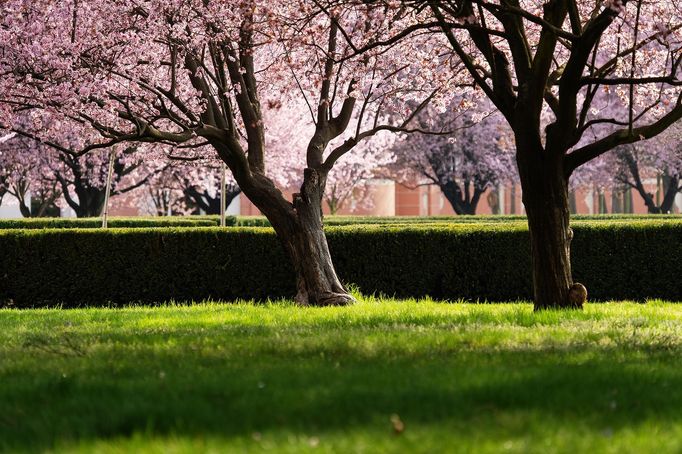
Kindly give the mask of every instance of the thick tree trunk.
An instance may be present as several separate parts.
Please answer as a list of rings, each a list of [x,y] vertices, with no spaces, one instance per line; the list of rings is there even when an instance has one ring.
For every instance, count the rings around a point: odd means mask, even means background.
[[[644,188],[638,186],[636,189],[644,201],[647,208],[648,214],[667,214],[671,212],[674,204],[675,197],[677,193],[677,189],[672,187],[664,188],[665,192],[664,199],[659,206],[654,199],[654,195],[646,192]]]
[[[293,206],[285,200],[269,179],[262,177],[259,183],[250,186],[244,185],[242,189],[247,197],[259,208],[272,224],[296,272],[297,286],[296,302],[301,305],[325,306],[332,305],[344,305],[354,300],[341,283],[334,268],[323,228],[321,203],[327,176],[318,170],[307,168],[304,173],[304,179],[300,193],[294,195]]]
[[[295,194],[293,202],[296,215],[295,222],[296,227],[287,238],[282,238],[285,248],[292,260],[297,274],[297,293],[296,300],[299,304],[324,305],[343,305],[349,303],[352,299],[337,277],[332,261],[322,223],[322,199],[327,176],[313,169],[306,169],[304,173],[304,181],[299,194]]]
[[[101,191],[94,188],[90,190],[77,191],[79,198],[78,206],[74,210],[78,218],[84,218],[97,217],[101,216],[104,206],[104,201],[105,195],[103,190]]]
[[[679,183],[679,179],[676,177],[672,177],[668,175],[663,175],[663,185],[664,197],[660,208],[660,212],[664,214],[668,214],[672,213],[673,208],[676,196],[678,192]]]
[[[474,188],[473,197],[471,196],[468,183],[465,183],[465,191],[462,190],[459,184],[455,181],[451,180],[439,185],[443,194],[451,205],[456,214],[461,215],[475,215],[479,201],[483,191],[475,187]]]
[[[205,189],[201,193],[196,187],[190,186],[183,189],[183,194],[195,205],[202,210],[208,215],[219,215],[221,210],[221,205],[220,194],[218,193],[216,197],[212,197]],[[225,206],[228,207],[235,198],[240,194],[241,190],[237,188],[236,190],[226,190],[226,201]]]
[[[534,299],[535,309],[560,308],[576,307],[575,303],[569,302],[569,290],[572,285],[570,254],[570,245],[573,234],[569,226],[570,210],[567,180],[564,175],[561,157],[553,158],[544,152],[538,152],[531,154],[518,154],[524,203],[527,213],[531,242]]]
[[[28,218],[32,217],[32,214],[30,209],[26,203],[25,200],[20,200],[19,206],[20,212],[24,218]]]
[[[70,208],[74,210],[78,218],[100,217],[103,209],[105,198],[105,193],[104,189],[100,189],[95,187],[87,186],[77,183],[74,184],[74,190],[78,200],[75,200],[69,190],[68,184],[62,179],[63,196]]]

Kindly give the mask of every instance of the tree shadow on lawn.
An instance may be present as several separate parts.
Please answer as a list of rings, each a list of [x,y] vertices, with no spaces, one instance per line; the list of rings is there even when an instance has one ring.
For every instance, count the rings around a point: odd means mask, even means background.
[[[9,372],[0,368],[0,448],[12,450],[42,450],[70,441],[89,441],[127,437],[133,434],[230,437],[247,436],[256,431],[285,430],[303,433],[350,430],[389,422],[390,415],[396,413],[408,424],[414,426],[446,424],[451,432],[464,438],[476,431],[489,431],[491,437],[513,434],[526,424],[543,424],[567,431],[575,427],[616,430],[646,422],[672,424],[682,419],[682,372],[678,351],[579,350],[575,351],[505,350],[431,355],[420,358],[380,357],[371,359],[348,356],[341,358],[299,355],[288,359],[274,356],[240,357],[159,353],[145,359],[130,358],[123,366],[116,358],[59,357],[47,359],[29,373],[19,367]]]

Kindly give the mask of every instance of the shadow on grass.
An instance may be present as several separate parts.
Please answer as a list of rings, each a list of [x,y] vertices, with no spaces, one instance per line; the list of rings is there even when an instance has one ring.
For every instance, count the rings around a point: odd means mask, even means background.
[[[617,429],[646,422],[674,423],[682,418],[682,367],[678,351],[577,350],[573,351],[528,351],[462,352],[407,359],[391,355],[370,359],[348,356],[300,355],[288,358],[229,350],[223,354],[152,352],[124,357],[109,353],[80,356],[44,354],[45,361],[32,362],[30,375],[21,361],[10,369],[0,367],[0,448],[7,450],[44,450],[69,440],[91,440],[124,437],[141,432],[151,436],[177,435],[186,436],[248,437],[253,431],[282,430],[306,432],[343,430],[384,424],[394,412],[410,425],[445,425],[462,437],[474,431],[489,431],[492,437],[515,431],[525,423],[553,424],[565,430],[574,426]]]

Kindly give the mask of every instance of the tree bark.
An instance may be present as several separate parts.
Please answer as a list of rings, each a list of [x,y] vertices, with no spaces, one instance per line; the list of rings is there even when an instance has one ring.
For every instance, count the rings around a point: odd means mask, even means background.
[[[76,192],[78,196],[78,203],[72,206],[78,218],[82,218],[97,217],[101,216],[104,207],[105,191],[102,189],[91,187],[87,188],[83,187],[82,188],[76,187]]]
[[[304,180],[299,193],[295,194],[292,203],[288,203],[267,177],[254,178],[251,183],[242,185],[243,192],[256,205],[272,224],[296,273],[297,287],[296,303],[300,305],[324,306],[349,304],[354,299],[340,282],[333,265],[322,223],[322,199],[326,182],[326,173],[315,169],[307,168],[304,172]]]
[[[183,189],[183,194],[196,206],[202,210],[208,215],[216,215],[220,214],[221,206],[220,193],[216,197],[212,197],[207,190],[203,189],[201,191],[194,186],[188,186]],[[234,191],[228,188],[226,192],[226,207],[228,207],[235,198],[240,194],[241,190],[237,187]]]
[[[66,202],[75,213],[78,218],[96,217],[100,216],[104,205],[105,193],[104,189],[97,188],[84,181],[78,168],[72,168],[74,175],[73,187],[78,200],[74,199],[69,188],[70,183],[60,174],[56,172],[55,176],[62,188],[62,193]]]
[[[621,156],[624,160],[627,166],[633,181],[630,185],[636,190],[643,200],[646,206],[649,214],[666,214],[671,212],[674,204],[674,200],[678,191],[679,178],[670,176],[667,173],[662,176],[662,189],[658,183],[657,191],[663,190],[664,194],[663,200],[660,202],[660,194],[656,193],[656,200],[654,194],[647,192],[641,177],[639,168],[639,164],[632,152],[628,150],[622,153]]]
[[[660,212],[664,214],[668,214],[672,213],[676,196],[678,192],[679,184],[679,180],[677,177],[673,177],[666,174],[663,177],[663,185],[664,197],[660,207]]]
[[[32,214],[30,209],[27,205],[25,201],[26,200],[20,200],[19,205],[20,212],[24,218],[31,218]]]
[[[455,181],[450,180],[443,184],[439,184],[439,187],[457,215],[475,215],[480,198],[484,191],[474,185],[473,198],[469,192],[469,184],[465,182],[466,191],[462,191],[460,185]]]
[[[544,152],[537,151],[532,153],[517,153],[523,194],[523,201],[527,214],[530,233],[534,298],[535,310],[554,308],[568,308],[575,307],[569,300],[569,289],[573,283],[571,274],[570,245],[573,233],[569,226],[570,210],[567,179],[564,175],[562,157]]]
[[[678,181],[676,178],[666,177],[665,182],[668,178],[672,184],[664,185],[664,197],[659,206],[654,199],[654,195],[647,192],[639,179],[637,181],[635,188],[644,201],[647,208],[648,214],[667,214],[672,212],[672,210],[677,192],[677,187]]]

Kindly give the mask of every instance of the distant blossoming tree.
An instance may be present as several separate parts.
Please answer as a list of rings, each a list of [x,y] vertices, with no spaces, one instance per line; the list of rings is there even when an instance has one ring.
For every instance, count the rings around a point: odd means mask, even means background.
[[[573,0],[446,0],[406,0],[386,3],[397,15],[406,9],[421,14],[421,21],[410,27],[394,27],[392,37],[380,40],[383,47],[438,28],[447,39],[453,53],[465,66],[471,79],[499,111],[513,131],[518,169],[530,231],[535,309],[580,306],[582,302],[568,297],[571,291],[583,293],[579,286],[573,287],[570,257],[570,245],[573,234],[569,226],[570,213],[568,192],[570,176],[582,165],[615,148],[657,136],[682,117],[682,12],[678,3],[665,0],[611,0],[590,2]],[[601,107],[611,101],[614,93],[622,103],[615,117]],[[356,44],[357,53],[374,48],[378,43]],[[601,130],[599,134],[590,134],[594,128]]]
[[[83,148],[106,147],[122,142],[152,143],[174,146],[179,153],[192,147],[209,146],[226,163],[242,191],[270,220],[296,271],[299,304],[346,304],[351,298],[334,271],[322,226],[321,205],[327,179],[335,164],[358,144],[381,131],[404,131],[410,129],[413,117],[441,91],[446,92],[453,81],[441,69],[459,64],[443,54],[443,37],[428,34],[396,45],[357,54],[347,38],[364,46],[381,41],[392,29],[418,20],[416,13],[397,17],[383,4],[352,2],[339,8],[330,1],[288,0],[246,0],[235,2],[200,0],[57,2],[49,0],[6,0],[0,8],[0,123],[7,130],[18,130],[13,121],[18,110],[32,109],[81,123],[99,133],[103,141]],[[266,140],[269,124],[264,111],[275,111],[291,102],[304,107],[314,131],[301,151],[307,157],[300,190],[291,201],[285,199],[265,169],[272,143]],[[49,130],[36,133],[45,142],[55,142],[59,138]],[[356,128],[348,128],[354,117]]]
[[[443,114],[432,108],[422,113],[419,119],[423,124],[444,132],[444,134],[410,135],[395,143],[393,150],[397,158],[393,167],[396,178],[409,186],[422,181],[437,185],[456,213],[460,215],[473,215],[484,192],[504,182],[509,182],[516,177],[516,167],[513,154],[504,144],[505,135],[509,134],[507,127],[493,109],[485,109],[485,102],[482,106],[466,105],[466,99],[454,99]]]

